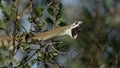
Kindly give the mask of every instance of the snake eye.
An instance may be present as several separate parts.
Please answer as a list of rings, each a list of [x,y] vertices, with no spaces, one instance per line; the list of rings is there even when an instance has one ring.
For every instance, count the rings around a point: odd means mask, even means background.
[[[77,25],[78,23],[79,22],[74,23]]]
[[[78,22],[75,23],[78,24]]]

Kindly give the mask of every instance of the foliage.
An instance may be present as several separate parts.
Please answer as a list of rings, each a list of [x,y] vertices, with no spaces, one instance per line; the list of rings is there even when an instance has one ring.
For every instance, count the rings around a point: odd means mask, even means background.
[[[8,50],[5,46],[4,48],[4,42],[3,45],[0,51],[1,56],[0,67],[24,67],[26,68],[30,67],[34,64],[40,62],[40,61],[43,62],[45,67],[47,68],[50,66],[47,63],[55,64],[59,66],[56,62],[55,58],[58,54],[59,51],[55,51],[58,49],[60,50],[60,48],[54,47],[56,45],[60,43],[58,42],[59,43],[52,41],[54,42],[47,43],[43,45],[41,45],[41,42],[35,39],[31,41],[31,43],[35,43],[40,45],[40,48],[34,49],[35,48],[31,48],[30,43],[28,43],[28,40],[33,36],[34,36],[33,32],[43,32],[42,27],[44,27],[44,24],[42,20],[43,19],[48,23],[53,24],[51,25],[59,26],[60,23],[64,24],[64,20],[62,18],[62,4],[60,2],[48,1],[46,7],[44,8],[40,6],[38,6],[34,7],[34,3],[33,0],[27,2],[30,3],[26,5],[22,5],[26,8],[21,10],[23,11],[21,13],[19,10],[20,4],[19,0],[14,1],[10,0],[12,1],[3,1],[8,4],[7,5],[3,6],[4,5],[0,0],[0,6],[2,10],[4,16],[3,20],[0,21],[0,29],[4,29],[8,36],[11,33],[13,33],[13,37],[15,37],[15,40],[9,40],[8,44],[9,46],[9,43],[13,43],[12,46],[11,44],[9,49]],[[24,28],[21,21],[23,16],[27,14],[29,14],[32,16],[28,17],[28,22],[29,20],[30,24],[34,24],[35,26],[30,25],[33,27],[34,27],[35,31],[31,30],[33,29],[29,30],[32,32],[28,33],[25,28],[25,26]],[[24,56],[20,62],[19,63],[15,57],[18,51],[21,50],[23,51],[21,52],[25,54],[20,56]],[[18,26],[22,28],[26,31],[26,33],[22,32],[22,33],[19,32],[18,27]],[[13,32],[9,31],[9,27],[7,28],[8,25],[14,25],[11,30],[13,30]],[[38,55],[37,58],[36,58],[30,62],[29,62],[36,54]],[[44,18],[43,15],[45,15],[45,12],[49,12],[47,13],[50,14],[45,16],[49,16]],[[14,41],[17,41],[18,43],[18,45],[16,46],[14,45]],[[33,51],[35,51],[32,55],[28,55]],[[23,40],[26,40],[26,42],[23,42]],[[8,22],[12,22],[11,24]],[[13,66],[13,64],[17,64],[15,65]],[[24,3],[22,0],[21,3],[23,2]],[[51,17],[52,15],[52,19]],[[5,22],[7,23],[4,23]],[[4,59],[6,60],[3,60]]]
[[[4,22],[0,20],[0,25],[1,23],[0,28],[1,29],[6,29],[6,26]]]

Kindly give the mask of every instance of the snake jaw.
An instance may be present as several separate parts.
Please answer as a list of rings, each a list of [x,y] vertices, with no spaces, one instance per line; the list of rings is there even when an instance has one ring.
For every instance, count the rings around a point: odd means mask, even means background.
[[[70,33],[71,38],[76,39],[78,35],[78,31],[77,33],[78,27],[81,26],[79,25],[83,23],[80,21],[78,21],[74,23],[71,25],[71,35]]]
[[[73,28],[72,30],[71,28],[71,37],[74,39],[76,39],[78,35],[77,28]]]
[[[79,25],[83,22],[79,21],[74,23],[70,26],[71,27],[64,31],[66,32],[62,33],[65,35],[69,35],[72,39],[76,39],[78,36],[78,32],[77,32]]]

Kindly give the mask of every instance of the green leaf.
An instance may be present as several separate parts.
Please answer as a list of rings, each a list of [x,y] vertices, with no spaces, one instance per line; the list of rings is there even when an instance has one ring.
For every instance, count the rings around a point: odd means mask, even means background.
[[[48,8],[47,10],[49,13],[50,14],[53,16],[54,16],[54,11],[52,7]]]
[[[32,22],[32,18],[30,17],[28,17],[29,24],[30,23]]]
[[[45,68],[49,68],[48,64],[44,63]]]
[[[59,54],[57,53],[53,53],[54,56],[57,56]]]
[[[62,13],[58,13],[56,16],[56,20],[58,20],[60,17],[61,19]]]
[[[59,7],[60,11],[62,8],[62,4],[60,2]]]
[[[38,7],[34,9],[34,11],[36,15],[36,16],[41,17],[42,15],[43,8],[39,7]]]
[[[46,0],[46,1],[48,5],[51,1],[52,0]]]
[[[48,23],[54,24],[53,23],[52,18],[51,20],[48,16],[46,19],[47,24]]]
[[[29,44],[25,43],[21,43],[20,48],[24,51],[22,52],[29,53],[30,52],[30,48]]]
[[[13,63],[17,62],[15,58],[13,56],[11,59],[12,64]]]
[[[59,4],[58,8],[57,12],[58,11],[56,15],[56,19],[57,19],[61,18],[62,14],[62,4]]]
[[[2,21],[0,19],[0,29],[6,29],[6,24]]]
[[[65,20],[62,19],[64,18],[59,18],[58,20],[57,18],[56,25],[58,25]]]
[[[3,14],[5,15],[6,19],[12,16],[11,6],[10,8],[10,6],[8,7],[3,8]]]
[[[2,2],[0,2],[0,8],[3,8]]]
[[[62,26],[66,26],[66,23],[64,22],[62,22],[58,25]]]

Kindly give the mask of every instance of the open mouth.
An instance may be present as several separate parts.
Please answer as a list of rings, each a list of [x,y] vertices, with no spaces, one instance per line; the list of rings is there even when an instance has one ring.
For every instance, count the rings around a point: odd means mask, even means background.
[[[75,39],[76,39],[78,35],[78,30],[77,32],[78,28],[78,27],[74,28],[70,31],[72,31],[71,34],[74,40]]]

